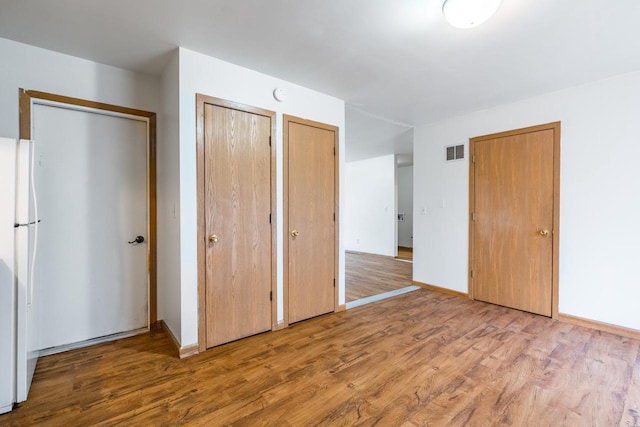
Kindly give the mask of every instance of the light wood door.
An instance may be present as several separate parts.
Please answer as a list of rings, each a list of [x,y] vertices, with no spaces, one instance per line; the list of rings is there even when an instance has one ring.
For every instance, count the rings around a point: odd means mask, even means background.
[[[553,281],[554,201],[555,129],[551,128],[499,136],[485,139],[477,138],[471,141],[474,160],[474,205],[472,209],[473,244],[472,265],[473,295],[476,299],[547,316],[552,316]]]
[[[270,153],[271,117],[211,104],[204,104],[204,227],[206,299],[206,345],[210,347],[266,331],[271,329],[271,223]]]
[[[292,323],[330,312],[335,311],[335,245],[336,241],[335,204],[335,153],[337,134],[337,128],[293,118],[285,116],[287,161],[287,203],[286,228],[287,250],[288,320]]]

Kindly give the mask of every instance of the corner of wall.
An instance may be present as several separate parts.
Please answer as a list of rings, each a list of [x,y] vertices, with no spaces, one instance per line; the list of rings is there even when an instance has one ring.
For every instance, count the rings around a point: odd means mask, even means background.
[[[163,320],[172,332],[175,339],[180,343],[181,337],[181,286],[180,221],[179,130],[179,66],[178,49],[176,49],[164,69],[161,76],[161,109],[158,122],[160,126],[158,133],[157,162],[158,258],[157,266],[158,270],[158,318]]]

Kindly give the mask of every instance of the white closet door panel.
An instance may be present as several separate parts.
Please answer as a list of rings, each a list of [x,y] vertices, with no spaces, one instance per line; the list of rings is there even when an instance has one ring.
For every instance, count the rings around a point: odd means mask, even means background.
[[[147,244],[131,245],[127,243],[139,235],[147,237],[147,130],[145,122],[94,113],[35,104],[33,118],[33,138],[36,142],[36,181],[38,189],[40,225],[34,296],[42,301],[38,305],[40,325],[40,349],[59,346],[148,326],[148,295]]]

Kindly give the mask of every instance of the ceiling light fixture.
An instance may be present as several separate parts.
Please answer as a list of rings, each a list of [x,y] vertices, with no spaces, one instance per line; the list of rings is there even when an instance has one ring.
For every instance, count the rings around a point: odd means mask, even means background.
[[[497,10],[502,0],[445,0],[442,7],[442,11],[445,18],[451,25],[457,28],[470,28],[481,24],[488,20]]]

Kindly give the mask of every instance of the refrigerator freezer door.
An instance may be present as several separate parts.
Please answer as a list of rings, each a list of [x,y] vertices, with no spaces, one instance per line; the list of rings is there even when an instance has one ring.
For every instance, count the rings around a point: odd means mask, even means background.
[[[31,161],[30,156],[31,150],[29,141],[20,140],[17,146],[16,154],[17,158],[16,164],[15,199],[15,221],[17,225],[28,225],[30,217],[30,171]]]
[[[16,221],[18,225],[15,229],[15,274],[17,281],[17,323],[16,346],[16,403],[26,400],[37,361],[38,356],[36,335],[37,331],[35,315],[36,311],[31,298],[31,269],[33,261],[31,257],[34,251],[35,235],[37,231],[37,222],[30,214],[31,210],[31,171],[34,145],[33,141],[20,140],[17,151],[16,194]]]
[[[14,252],[15,193],[16,139],[0,138],[0,414],[11,410],[16,399],[16,327],[15,318],[16,312],[15,299]]]
[[[16,365],[17,369],[16,374],[16,402],[20,402],[26,400],[30,385],[33,372],[30,372],[28,358],[28,345],[29,339],[28,334],[33,327],[29,323],[29,307],[27,303],[28,271],[29,259],[28,261],[29,247],[29,231],[27,226],[17,227],[15,232],[17,291],[17,321],[18,327],[16,345]]]

